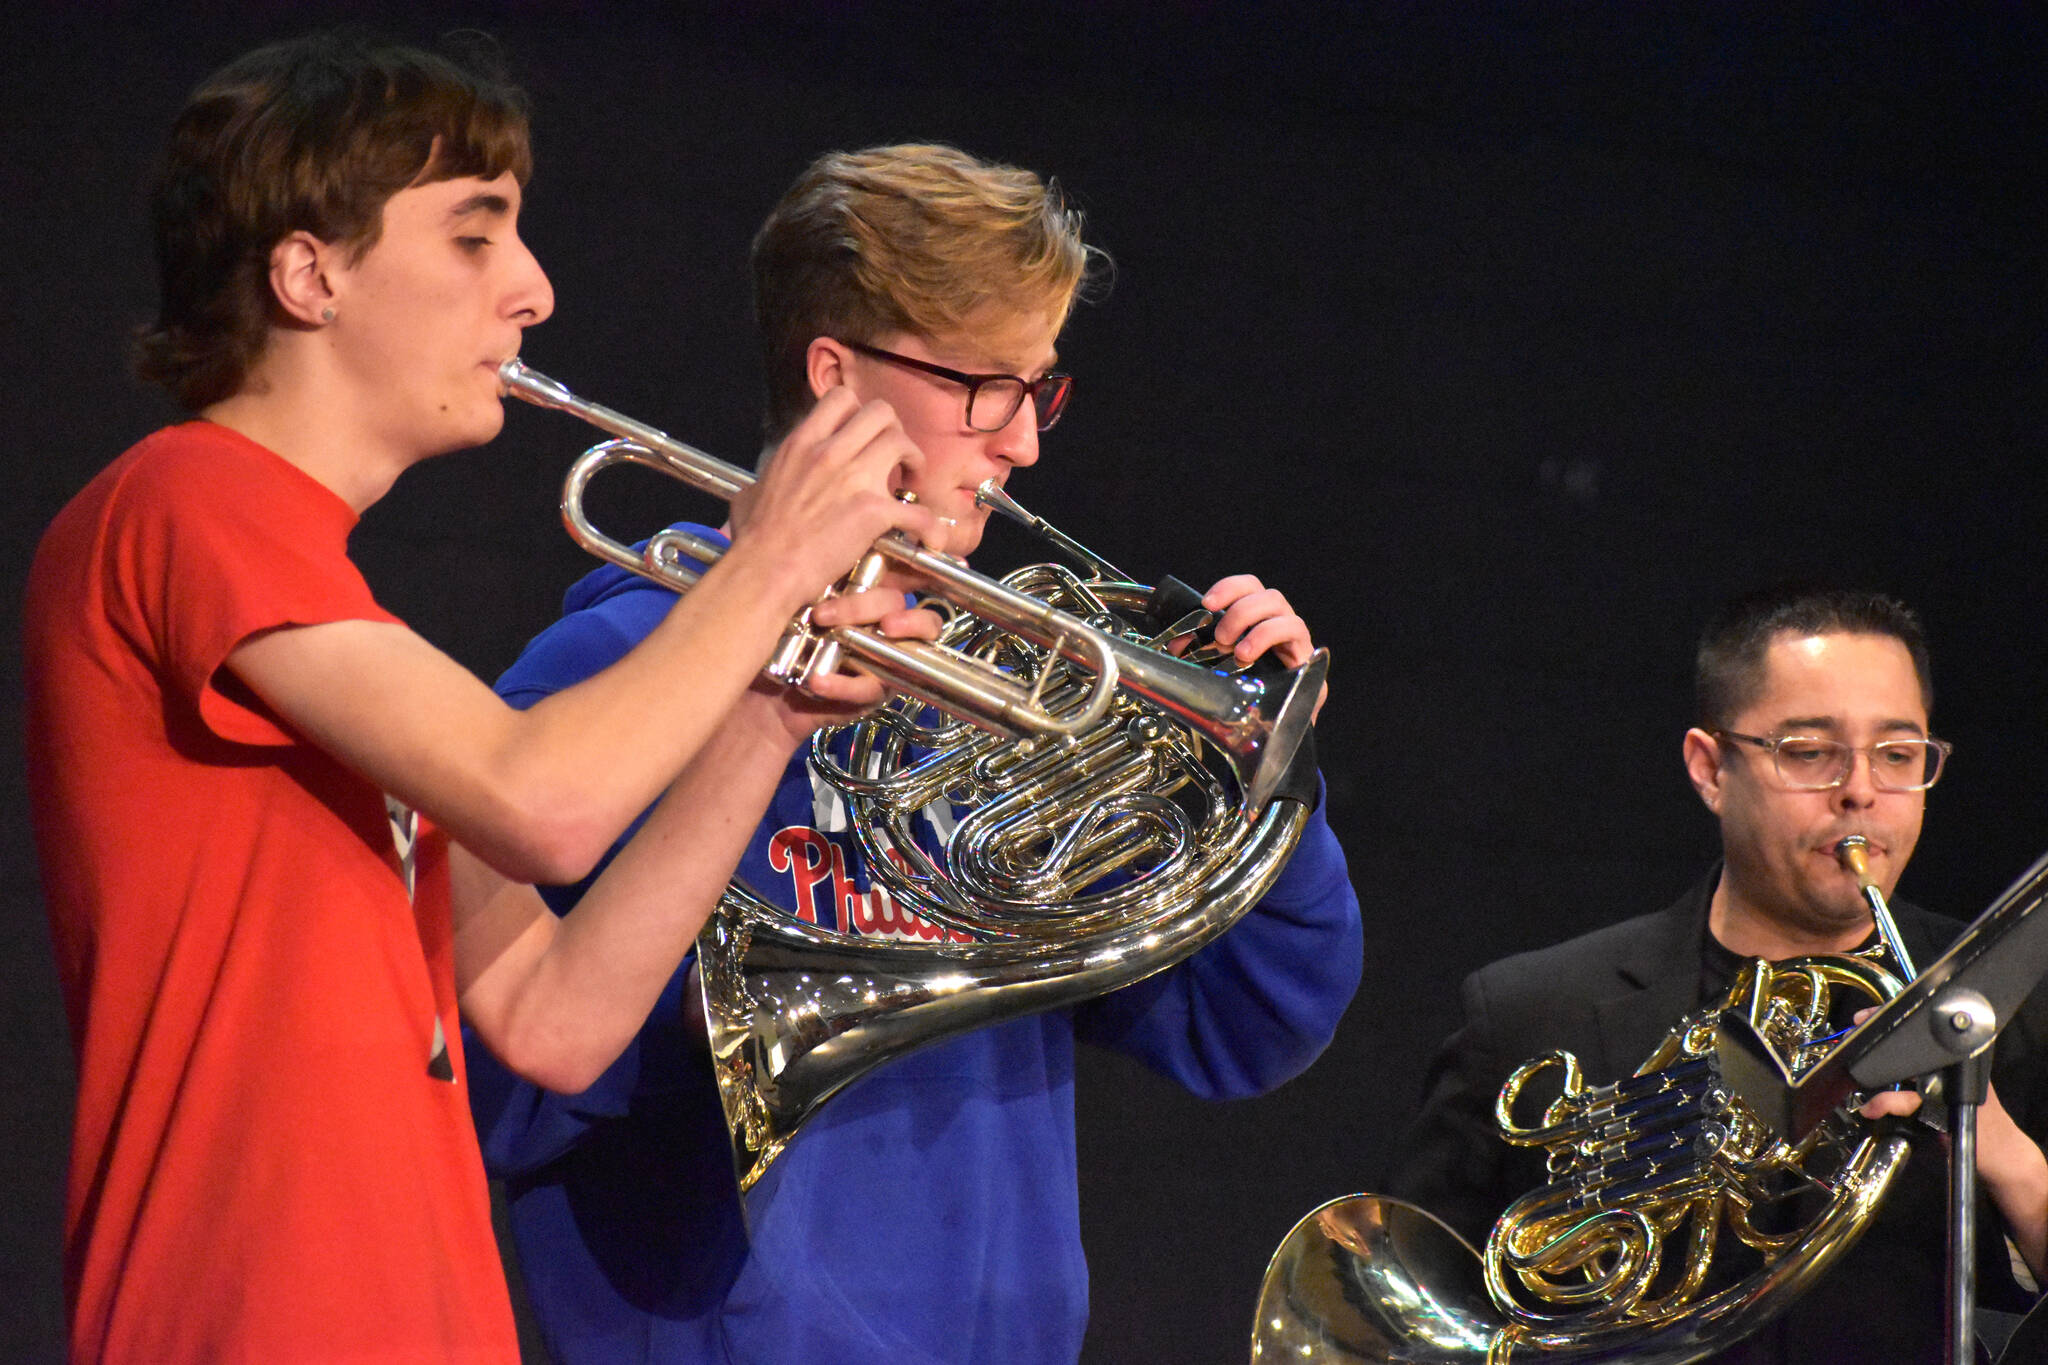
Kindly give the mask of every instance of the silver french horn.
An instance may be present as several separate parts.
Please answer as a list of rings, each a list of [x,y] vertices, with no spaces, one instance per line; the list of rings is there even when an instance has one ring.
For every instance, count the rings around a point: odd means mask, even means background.
[[[901,695],[870,717],[814,741],[812,767],[842,794],[880,894],[936,930],[937,942],[908,943],[826,930],[788,915],[735,883],[698,938],[698,968],[711,1050],[742,1189],[750,1188],[813,1112],[840,1088],[880,1063],[970,1029],[1098,996],[1170,967],[1222,933],[1259,899],[1287,861],[1308,818],[1307,797],[1281,788],[1308,733],[1329,660],[1324,650],[1293,672],[1257,676],[1199,640],[1207,617],[1196,604],[1144,625],[1155,595],[986,485],[980,500],[1050,540],[1087,569],[1038,564],[995,582],[892,533],[852,575],[869,582],[885,560],[915,573],[953,613],[935,645],[794,623],[767,672],[794,684],[850,660]],[[602,558],[681,591],[719,551],[700,537],[664,530],[640,553],[593,528],[582,512],[583,489],[597,472],[620,462],[645,464],[729,501],[753,476],[569,391],[511,359],[499,372],[509,394],[580,417],[619,438],[586,450],[564,483],[563,514],[573,539]],[[913,828],[932,811],[951,831],[934,852]]]

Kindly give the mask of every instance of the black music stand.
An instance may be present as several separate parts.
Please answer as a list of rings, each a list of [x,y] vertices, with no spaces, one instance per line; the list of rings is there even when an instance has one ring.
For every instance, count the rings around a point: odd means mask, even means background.
[[[2048,855],[2042,856],[1894,999],[1852,1030],[1829,1056],[1795,1082],[1777,1052],[1738,1014],[1723,1015],[1719,1050],[1723,1076],[1729,1087],[1784,1138],[1796,1142],[1858,1090],[1868,1093],[1911,1079],[1939,1076],[1939,1094],[1948,1106],[1950,1138],[1948,1257],[1949,1296],[1945,1353],[1947,1365],[1965,1365],[1973,1359],[1975,1279],[1976,1119],[1988,1082],[1990,1045],[2048,969]]]

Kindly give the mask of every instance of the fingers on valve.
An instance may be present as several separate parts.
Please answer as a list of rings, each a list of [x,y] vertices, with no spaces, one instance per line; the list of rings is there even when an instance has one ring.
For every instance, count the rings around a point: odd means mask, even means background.
[[[1203,595],[1202,605],[1213,612],[1223,612],[1243,598],[1262,589],[1264,584],[1253,574],[1234,574],[1219,580]]]

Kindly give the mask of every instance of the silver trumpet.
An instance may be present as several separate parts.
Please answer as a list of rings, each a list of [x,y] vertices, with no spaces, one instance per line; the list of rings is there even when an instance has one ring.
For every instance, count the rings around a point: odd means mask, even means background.
[[[1236,769],[1246,814],[1265,806],[1309,728],[1328,662],[1326,650],[1286,676],[1268,681],[1212,670],[1131,641],[969,570],[962,561],[927,549],[894,531],[880,539],[849,578],[853,586],[871,585],[889,563],[910,571],[936,597],[1077,664],[1095,679],[1087,693],[1058,712],[1043,704],[1044,673],[1028,684],[977,658],[915,640],[895,640],[858,628],[814,629],[805,613],[792,623],[765,669],[777,681],[799,685],[849,660],[886,685],[1000,736],[1071,739],[1099,725],[1119,689],[1171,714],[1215,745]],[[583,513],[583,490],[599,471],[621,462],[647,465],[728,503],[755,482],[752,474],[607,407],[586,400],[514,357],[498,367],[505,392],[533,405],[565,412],[617,438],[584,451],[565,480],[561,510],[570,536],[586,550],[631,572],[682,592],[701,576],[687,564],[718,559],[720,548],[701,537],[668,529],[651,537],[644,555],[600,532]]]

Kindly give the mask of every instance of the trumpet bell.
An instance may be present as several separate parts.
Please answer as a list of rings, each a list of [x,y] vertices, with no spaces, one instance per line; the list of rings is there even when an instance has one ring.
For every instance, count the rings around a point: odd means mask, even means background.
[[[853,576],[866,583],[888,562],[910,571],[939,601],[981,615],[1083,667],[1095,680],[1086,700],[1059,717],[1037,704],[1036,694],[1003,675],[917,641],[895,641],[861,629],[816,630],[806,611],[788,628],[764,670],[777,682],[802,686],[844,660],[854,662],[888,686],[1002,734],[1069,738],[1091,729],[1108,709],[1112,693],[1122,687],[1199,728],[1242,769],[1247,812],[1278,783],[1308,723],[1297,700],[1301,685],[1222,676],[1092,627],[1042,601],[973,572],[964,563],[891,533],[876,542]],[[716,546],[671,532],[654,536],[644,557],[592,525],[584,510],[584,490],[599,471],[625,463],[640,463],[729,503],[753,485],[755,476],[644,423],[581,397],[515,358],[500,363],[499,378],[506,395],[577,417],[615,437],[583,453],[564,482],[563,521],[578,544],[628,571],[680,591],[693,585],[699,574],[685,562],[716,559]],[[1312,666],[1314,685],[1307,689],[1306,714],[1312,714],[1327,659]]]

